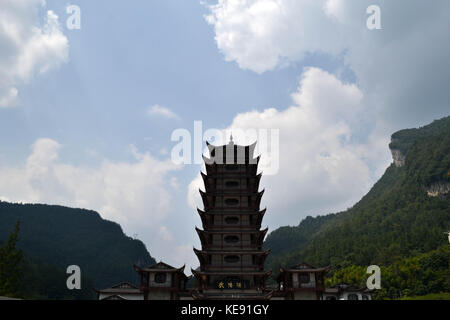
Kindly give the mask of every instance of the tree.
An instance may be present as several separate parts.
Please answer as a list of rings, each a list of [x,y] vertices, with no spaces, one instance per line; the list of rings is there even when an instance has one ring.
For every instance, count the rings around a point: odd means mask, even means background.
[[[23,254],[22,251],[16,248],[16,244],[17,244],[20,226],[20,220],[18,220],[15,226],[14,230],[10,235],[7,242],[4,246],[0,246],[0,295],[12,297],[18,297],[19,293],[20,279],[22,274],[22,270],[21,266]]]

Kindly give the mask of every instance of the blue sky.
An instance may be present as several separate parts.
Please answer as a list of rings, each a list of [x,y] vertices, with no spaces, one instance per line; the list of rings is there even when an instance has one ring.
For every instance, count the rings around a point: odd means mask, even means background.
[[[0,83],[0,98],[13,87],[18,90],[17,98],[0,108],[0,173],[4,181],[0,186],[0,199],[17,202],[43,202],[96,209],[106,218],[119,222],[129,236],[137,234],[146,244],[151,254],[170,263],[196,265],[191,246],[198,245],[193,226],[201,224],[194,209],[199,200],[193,196],[199,186],[199,165],[177,166],[170,162],[171,134],[177,128],[193,129],[194,121],[201,120],[205,128],[275,128],[280,130],[280,173],[264,179],[263,186],[267,188],[264,205],[269,207],[266,223],[273,229],[281,225],[296,224],[307,215],[323,214],[344,209],[355,203],[381,175],[391,161],[387,145],[391,134],[398,129],[422,125],[448,114],[449,94],[443,85],[448,79],[450,49],[443,39],[447,38],[449,6],[444,0],[425,7],[423,1],[378,2],[382,10],[383,30],[369,31],[366,26],[368,0],[352,6],[344,0],[300,1],[252,0],[241,2],[231,0],[209,1],[214,7],[195,1],[60,1],[6,1],[2,4],[4,28],[0,33],[0,72],[5,80]],[[68,30],[66,8],[71,3],[81,8],[81,30]],[[155,104],[174,115],[148,113]],[[18,37],[11,26],[21,26],[24,30]],[[49,21],[57,21],[58,26],[48,31]],[[21,63],[30,66],[24,72]],[[57,17],[48,15],[50,9]]]
[[[212,29],[202,17],[208,11],[197,1],[137,1],[135,6],[126,6],[122,1],[76,1],[82,11],[82,28],[78,30],[63,30],[70,43],[69,61],[56,70],[22,86],[20,97],[21,107],[8,111],[8,117],[1,117],[4,133],[13,131],[15,135],[14,142],[5,133],[3,145],[12,144],[11,152],[18,151],[14,146],[18,143],[26,145],[32,144],[37,136],[51,136],[55,139],[71,146],[71,150],[65,150],[72,161],[85,161],[81,155],[86,148],[95,149],[105,155],[115,158],[123,157],[123,149],[131,143],[150,151],[170,145],[170,132],[178,126],[188,127],[196,120],[201,120],[209,127],[217,128],[226,127],[235,114],[251,109],[261,109],[274,106],[288,107],[290,102],[290,93],[296,90],[303,66],[317,65],[326,70],[333,71],[338,67],[335,59],[322,54],[285,68],[261,75],[238,68],[236,64],[224,61],[223,55],[217,50]],[[155,103],[173,109],[183,120],[179,123],[145,117],[146,109]],[[65,12],[66,6],[59,1],[47,1],[47,8],[55,11],[63,24],[68,16]],[[144,138],[151,138],[158,143],[149,145]],[[21,150],[20,158],[26,155],[26,150]],[[23,130],[11,130],[18,127]]]

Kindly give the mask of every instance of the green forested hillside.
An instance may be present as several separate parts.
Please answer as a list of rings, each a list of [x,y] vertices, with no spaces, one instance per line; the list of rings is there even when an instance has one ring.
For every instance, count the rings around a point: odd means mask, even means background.
[[[375,292],[375,297],[379,299],[393,299],[422,296],[431,295],[438,299],[450,299],[450,246],[447,244],[425,254],[421,254],[408,258],[404,258],[388,265],[381,266],[382,282],[382,289]],[[327,281],[327,285],[331,285],[339,283],[351,283],[362,287],[366,285],[366,281],[368,276],[366,272],[367,267],[353,265],[334,271]],[[442,293],[448,293],[440,297],[436,296]]]
[[[449,243],[444,232],[450,230],[450,194],[443,192],[437,196],[429,196],[427,191],[434,185],[440,186],[445,190],[450,182],[450,116],[419,129],[403,130],[393,135],[392,148],[399,150],[406,156],[404,167],[396,167],[393,163],[365,197],[353,207],[346,211],[324,217],[307,218],[297,227],[280,228],[269,235],[264,246],[278,248],[268,260],[267,268],[272,268],[276,274],[279,265],[293,265],[303,261],[320,266],[333,265],[333,272],[354,266],[367,266],[374,264],[388,267],[404,259],[430,252]],[[433,288],[426,288],[434,292]]]
[[[13,204],[0,202],[0,243],[6,242],[16,223],[20,218],[20,228],[18,246],[24,253],[22,282],[21,291],[26,298],[85,298],[93,296],[92,287],[100,288],[110,286],[123,281],[136,282],[138,277],[133,269],[133,264],[151,264],[155,262],[141,241],[126,236],[119,225],[113,222],[103,220],[98,213],[92,211],[55,206],[23,204]],[[83,280],[82,284],[83,292],[70,291],[66,289],[66,268],[70,265],[80,265]]]
[[[286,259],[293,254],[300,252],[305,249],[317,232],[322,229],[325,225],[334,221],[335,215],[331,214],[326,216],[319,216],[315,218],[309,216],[302,221],[298,226],[294,227],[288,226],[279,228],[268,235],[264,245],[264,249],[271,249],[271,252],[266,261],[266,268],[271,269],[276,273],[280,264],[286,266]],[[296,263],[290,263],[293,265]]]

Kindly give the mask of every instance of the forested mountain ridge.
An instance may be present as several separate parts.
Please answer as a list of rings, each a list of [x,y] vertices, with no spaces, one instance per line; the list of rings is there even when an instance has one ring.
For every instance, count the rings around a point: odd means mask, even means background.
[[[76,294],[66,289],[66,268],[70,265],[78,265],[81,269],[85,293],[81,297],[93,296],[93,287],[101,288],[113,285],[123,281],[136,283],[137,275],[133,268],[133,264],[139,264],[146,265],[155,263],[142,242],[131,238],[124,234],[121,227],[116,223],[102,219],[98,213],[93,211],[55,206],[32,204],[15,204],[0,202],[0,243],[5,243],[16,222],[20,219],[20,228],[18,246],[25,254],[23,279],[21,291],[26,297],[39,298],[62,298],[68,297],[77,298]],[[54,275],[53,279],[49,279],[50,273]]]
[[[444,233],[450,229],[450,196],[448,192],[450,165],[450,116],[422,128],[405,130],[393,134],[390,147],[398,161],[392,164],[377,183],[373,187],[355,206],[343,212],[315,218],[308,217],[296,227],[283,227],[269,234],[265,243],[266,248],[276,248],[269,257],[266,267],[277,273],[279,265],[294,265],[302,261],[320,266],[331,265],[335,271],[352,266],[368,266],[372,264],[387,266],[407,258],[429,252],[449,243]]]

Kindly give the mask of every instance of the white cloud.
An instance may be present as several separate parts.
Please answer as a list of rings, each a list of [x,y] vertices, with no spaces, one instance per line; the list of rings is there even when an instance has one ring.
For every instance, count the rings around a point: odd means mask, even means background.
[[[382,30],[368,30],[366,26],[367,15],[366,10],[374,2],[370,0],[351,1],[340,0],[220,0],[216,5],[209,6],[210,12],[206,19],[214,28],[217,45],[228,61],[234,61],[242,68],[262,73],[285,65],[289,62],[301,60],[306,53],[324,52],[333,55],[345,53],[345,62],[355,73],[358,84],[366,99],[364,103],[372,112],[375,120],[391,123],[391,131],[411,126],[422,125],[436,118],[448,115],[450,96],[450,91],[446,89],[449,81],[448,70],[450,63],[450,43],[448,39],[450,2],[446,0],[426,1],[420,0],[376,1],[381,8]]]
[[[236,62],[240,68],[262,73],[300,61],[308,54],[326,53],[331,56],[344,55],[343,64],[354,72],[357,86],[343,83],[334,76],[315,68],[308,69],[303,75],[299,90],[292,95],[293,106],[285,110],[273,108],[260,112],[255,111],[238,114],[229,128],[280,128],[280,173],[276,176],[266,176],[262,181],[268,188],[263,200],[269,205],[267,220],[272,226],[295,223],[307,214],[333,212],[353,205],[383,172],[390,160],[387,146],[391,134],[396,130],[425,124],[436,118],[448,115],[450,97],[449,84],[450,46],[448,39],[450,2],[445,0],[429,2],[421,0],[376,1],[381,8],[382,30],[369,31],[366,25],[368,16],[366,9],[375,3],[369,0],[218,0],[217,4],[208,6],[210,12],[206,19],[213,27],[218,48],[224,55],[226,60]],[[200,203],[195,189],[202,185],[202,179],[198,178],[190,184],[189,204]]]
[[[18,91],[16,88],[12,87],[4,90],[1,90],[0,88],[0,107],[4,107],[13,106],[18,96]],[[3,95],[1,95],[1,92],[3,92]]]
[[[315,0],[219,0],[216,5],[209,6],[211,12],[206,18],[208,22],[214,26],[218,48],[223,52],[228,61],[236,61],[242,69],[248,69],[261,73],[275,68],[286,59],[292,60],[300,58],[305,52],[325,49],[333,50],[336,40],[321,31],[333,28],[334,22],[326,18],[323,13],[323,1]]]
[[[176,267],[181,267],[182,265],[186,265],[185,272],[186,274],[190,274],[190,268],[196,268],[198,265],[198,260],[193,251],[193,246],[186,244],[179,244],[176,240],[172,233],[166,226],[160,226],[157,233],[159,242],[162,247],[163,245],[165,249],[161,253],[160,257],[163,257],[163,261],[170,264],[171,263]]]
[[[161,106],[157,104],[148,108],[147,113],[150,116],[161,116],[170,119],[179,119],[178,115],[173,112],[173,111],[166,107]]]
[[[37,0],[1,0],[0,6],[0,107],[11,107],[17,105],[18,91],[17,86],[29,81],[36,75],[42,74],[68,60],[68,40],[63,33],[58,21],[58,16],[51,10],[47,10],[44,24],[39,19],[39,11],[45,7],[45,1]]]
[[[367,133],[366,137],[355,139],[364,124],[360,119],[364,118],[363,93],[353,84],[343,83],[334,76],[320,69],[308,67],[303,74],[298,90],[292,95],[293,105],[287,109],[281,111],[275,108],[238,114],[228,129],[236,133],[250,129],[280,129],[280,169],[277,175],[263,177],[262,185],[268,189],[262,200],[269,208],[265,221],[271,228],[282,225],[296,223],[308,214],[321,214],[333,212],[352,206],[367,192],[377,178],[372,169],[386,168],[390,158],[386,140],[374,133]],[[203,189],[202,179],[198,176],[189,186],[188,201],[191,207],[198,206],[202,208],[198,192],[199,188]],[[244,144],[249,143],[246,137],[236,135],[235,139],[236,143]],[[263,151],[262,158],[268,157]],[[259,169],[265,171],[264,164]]]
[[[61,144],[51,139],[39,139],[33,144],[31,153],[23,166],[0,168],[0,198],[13,202],[58,204],[73,207],[78,207],[96,210],[106,219],[120,223],[126,233],[131,234],[138,233],[140,238],[150,245],[149,250],[152,255],[172,261],[180,262],[168,245],[178,246],[169,231],[160,227],[166,219],[170,219],[173,201],[171,190],[178,185],[178,181],[171,175],[182,167],[173,164],[170,159],[163,161],[157,159],[148,153],[141,153],[133,146],[130,151],[134,157],[134,161],[126,162],[117,162],[105,159],[96,167],[75,166],[64,162],[60,158]],[[170,244],[160,240],[165,239],[171,239]]]

